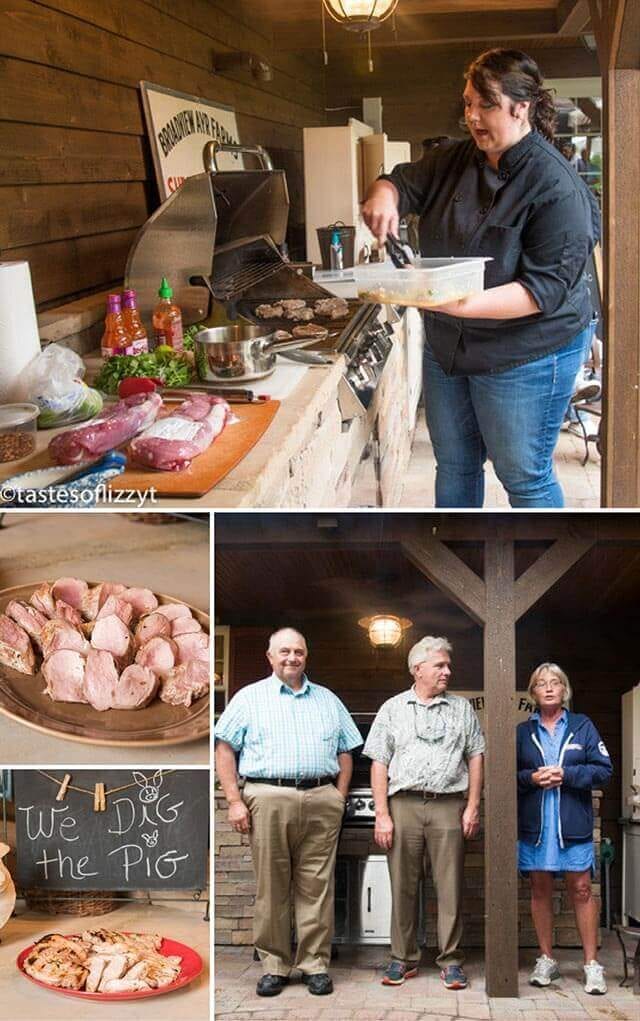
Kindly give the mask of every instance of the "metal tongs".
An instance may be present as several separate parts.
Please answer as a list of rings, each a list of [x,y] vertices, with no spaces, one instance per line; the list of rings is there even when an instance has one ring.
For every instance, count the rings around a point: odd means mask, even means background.
[[[415,253],[409,244],[402,243],[395,235],[388,233],[386,243],[389,253],[390,258],[396,268],[400,269],[409,267],[413,264],[415,257]]]

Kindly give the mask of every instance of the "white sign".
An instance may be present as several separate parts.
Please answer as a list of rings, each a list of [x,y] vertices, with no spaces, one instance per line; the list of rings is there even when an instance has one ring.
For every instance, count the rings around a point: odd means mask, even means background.
[[[186,177],[204,172],[202,153],[205,143],[210,140],[239,145],[239,139],[235,111],[230,107],[199,97],[177,92],[142,80],[140,84],[146,121],[160,196],[162,202],[182,184]],[[219,170],[233,170],[244,169],[242,157],[223,152],[218,158]]]

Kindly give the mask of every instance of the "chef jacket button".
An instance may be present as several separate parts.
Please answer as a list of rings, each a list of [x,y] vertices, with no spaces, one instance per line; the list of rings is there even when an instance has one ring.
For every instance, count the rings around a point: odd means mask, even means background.
[[[479,215],[485,215],[488,211],[488,207],[484,206],[486,207],[482,207],[479,211]]]
[[[463,197],[461,193],[456,193],[454,196],[454,202],[461,202]]]
[[[509,176],[509,172],[504,170],[499,172],[499,178],[502,180],[507,180]]]

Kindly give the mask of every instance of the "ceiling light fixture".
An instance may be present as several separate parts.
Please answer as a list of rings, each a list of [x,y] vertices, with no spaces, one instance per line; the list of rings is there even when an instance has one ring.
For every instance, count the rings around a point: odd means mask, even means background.
[[[359,626],[367,630],[369,639],[374,648],[390,648],[395,647],[400,643],[404,631],[412,626],[413,622],[406,618],[401,618],[392,614],[378,614],[363,618],[358,621]]]
[[[366,33],[368,40],[368,64],[370,73],[374,70],[371,48],[371,40],[370,33],[377,28],[386,20],[394,14],[399,0],[322,0],[322,20],[324,64],[328,64],[328,57],[326,45],[325,10],[336,23],[347,30],[362,34]]]

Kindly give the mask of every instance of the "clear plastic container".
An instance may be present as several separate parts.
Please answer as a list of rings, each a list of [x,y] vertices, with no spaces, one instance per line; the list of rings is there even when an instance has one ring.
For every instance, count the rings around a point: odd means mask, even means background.
[[[35,450],[36,441],[37,419],[41,409],[37,405],[29,403],[0,405],[0,463],[5,463],[26,457]]]
[[[409,268],[398,269],[391,264],[355,266],[354,272],[359,298],[365,302],[427,308],[453,301],[484,290],[485,263],[492,260],[482,257],[462,258],[416,258]]]

